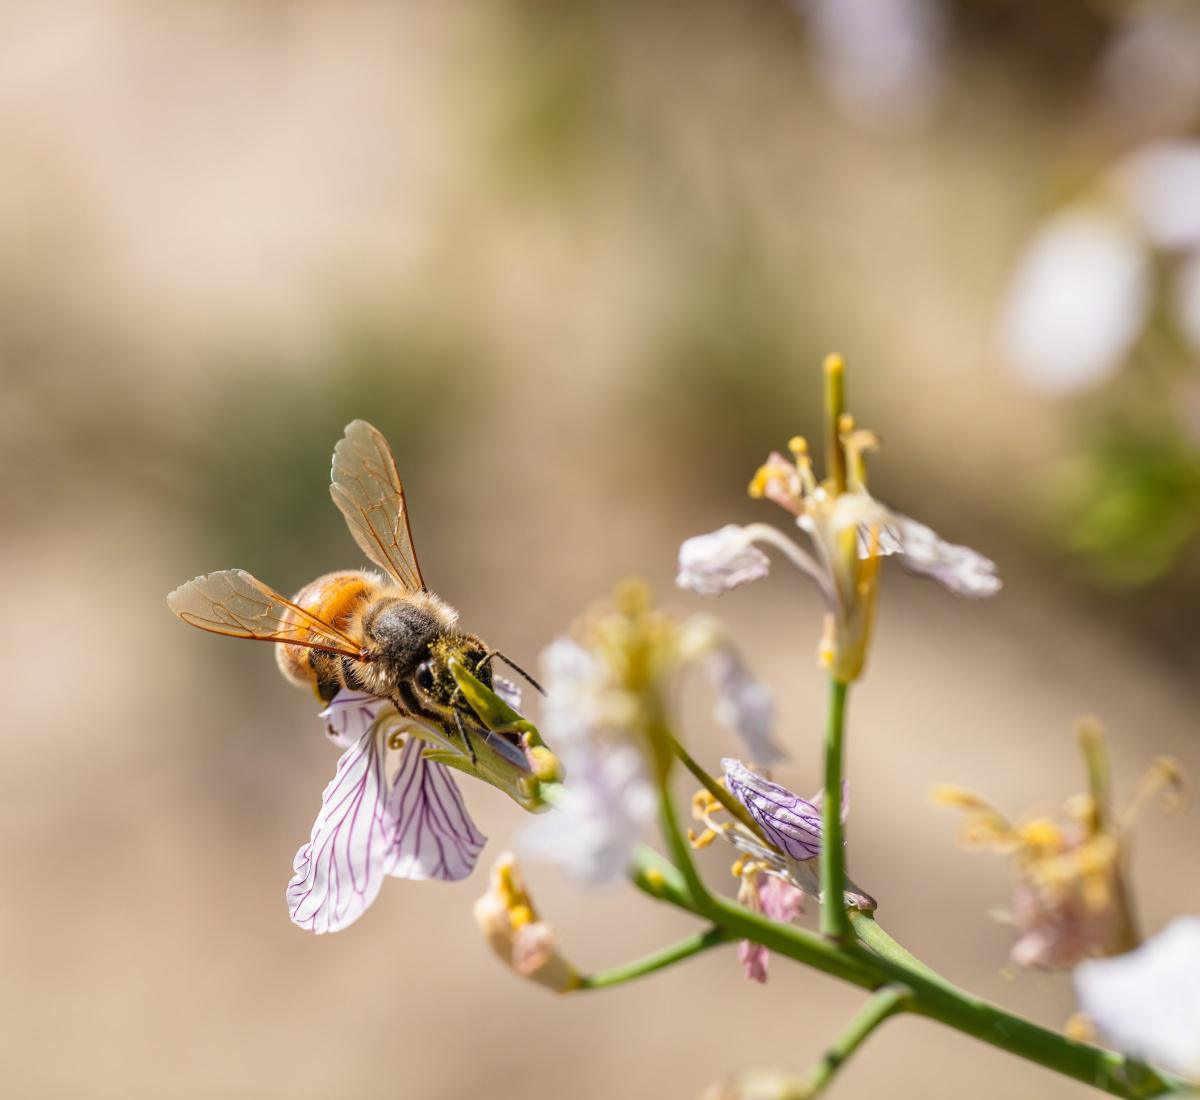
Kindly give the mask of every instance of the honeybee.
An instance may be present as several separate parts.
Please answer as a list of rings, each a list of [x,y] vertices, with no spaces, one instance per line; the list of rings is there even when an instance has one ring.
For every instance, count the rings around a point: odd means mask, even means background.
[[[273,642],[279,669],[291,684],[311,689],[326,704],[343,688],[390,701],[401,714],[426,721],[475,758],[472,737],[484,738],[514,764],[527,770],[529,765],[516,737],[489,732],[463,699],[447,663],[455,657],[489,688],[496,687],[490,662],[498,657],[541,690],[522,668],[474,634],[458,629],[458,612],[425,586],[414,546],[403,489],[391,450],[382,434],[365,420],[355,420],[347,426],[333,453],[330,492],[360,550],[386,575],[363,570],[336,571],[316,578],[289,600],[244,570],[224,570],[197,577],[176,589],[166,598],[170,609],[186,623],[221,635]]]

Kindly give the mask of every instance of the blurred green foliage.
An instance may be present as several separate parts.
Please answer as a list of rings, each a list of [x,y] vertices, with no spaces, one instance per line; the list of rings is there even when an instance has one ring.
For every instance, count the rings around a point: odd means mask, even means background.
[[[332,450],[350,419],[369,419],[387,436],[409,489],[430,477],[430,469],[449,445],[459,421],[469,418],[474,392],[465,379],[482,377],[460,339],[419,327],[348,325],[314,363],[293,371],[262,369],[262,363],[236,363],[214,379],[209,405],[196,416],[207,428],[195,460],[200,481],[204,541],[209,544],[213,568],[244,566],[280,588],[296,587],[318,570],[364,565],[327,493]]]

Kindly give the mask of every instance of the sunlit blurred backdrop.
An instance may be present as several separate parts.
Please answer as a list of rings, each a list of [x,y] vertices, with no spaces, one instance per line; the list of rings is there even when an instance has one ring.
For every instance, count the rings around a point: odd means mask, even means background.
[[[612,993],[559,1001],[512,978],[484,949],[469,913],[484,876],[456,885],[393,882],[352,930],[318,940],[289,925],[282,892],[335,760],[308,698],[281,682],[268,649],[188,631],[166,611],[164,593],[195,573],[241,565],[286,591],[359,557],[327,495],[329,453],[349,418],[370,418],[395,445],[428,582],[462,609],[465,623],[525,662],[622,576],[644,574],[671,608],[697,606],[671,586],[678,541],[732,520],[772,519],[744,491],[766,451],[815,428],[821,356],[836,349],[849,360],[851,407],[887,444],[872,468],[877,495],[996,558],[1007,583],[999,602],[977,607],[889,573],[873,667],[852,705],[850,862],[895,935],[955,979],[1057,1027],[1073,1008],[1062,976],[1001,977],[1012,934],[988,916],[1008,898],[1002,863],[956,849],[952,816],[929,805],[934,783],[975,786],[1010,812],[1057,803],[1081,783],[1070,728],[1082,712],[1100,716],[1125,785],[1163,751],[1200,775],[1197,709],[1200,489],[1200,16],[1190,3],[841,0],[475,4],[8,0],[0,13],[0,263],[6,726],[0,756],[5,887],[0,898],[0,1069],[5,1095],[37,1097],[692,1097],[731,1069],[809,1063],[861,995],[814,974],[778,965],[765,989],[745,982],[731,950]],[[715,606],[776,692],[792,759],[779,776],[802,791],[816,786],[822,679],[813,659],[820,608],[800,581],[783,575]],[[1064,1097],[1085,1091],[920,1020],[890,1024],[846,1073],[838,1095]],[[620,889],[591,894],[534,865],[531,885],[581,967],[609,965],[678,937],[689,923]],[[1200,905],[1196,814],[1140,825],[1134,870],[1145,928]],[[519,823],[520,810],[478,783],[466,792],[495,855]],[[697,684],[684,702],[696,751],[712,762],[728,749]]]

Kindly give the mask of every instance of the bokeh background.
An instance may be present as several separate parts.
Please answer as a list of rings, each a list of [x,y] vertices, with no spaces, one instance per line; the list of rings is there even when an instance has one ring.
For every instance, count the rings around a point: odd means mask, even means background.
[[[810,1063],[861,995],[820,976],[779,964],[765,989],[745,982],[731,950],[608,994],[559,1001],[503,972],[478,939],[469,910],[484,876],[457,885],[392,883],[352,930],[318,940],[288,924],[282,891],[335,761],[308,699],[279,680],[269,650],[188,631],[166,611],[163,594],[193,574],[238,564],[286,590],[360,559],[327,495],[329,453],[347,419],[369,417],[395,445],[428,578],[477,630],[525,662],[624,575],[641,574],[681,613],[698,605],[671,587],[678,541],[729,521],[771,518],[743,489],[767,450],[816,427],[820,357],[836,348],[849,359],[851,408],[887,442],[873,469],[879,496],[996,558],[1007,585],[998,602],[972,607],[897,572],[888,575],[872,672],[853,700],[851,865],[895,935],[954,979],[1054,1026],[1073,1009],[1066,978],[1002,974],[1011,933],[987,915],[1008,900],[1001,861],[956,849],[954,816],[929,804],[935,783],[975,786],[1011,813],[1054,805],[1081,786],[1071,726],[1083,712],[1102,718],[1125,790],[1158,752],[1200,774],[1197,708],[1200,487],[1200,196],[1194,139],[1200,111],[1200,26],[1191,3],[874,0],[440,3],[105,0],[6,0],[0,12],[0,336],[5,735],[0,743],[0,1080],[18,1097],[691,1097],[734,1068]],[[838,1096],[1068,1098],[1086,1091],[921,1020],[892,1023],[843,1074]],[[816,787],[822,679],[812,660],[820,608],[800,579],[783,573],[715,607],[778,695],[790,785]],[[533,889],[581,967],[611,965],[684,934],[689,922],[621,889],[588,894],[546,868],[530,867]],[[1146,930],[1200,906],[1196,813],[1163,821],[1150,812],[1138,826],[1134,877]],[[496,854],[520,822],[516,807],[476,784],[467,796]],[[729,749],[696,682],[683,701],[693,745],[710,762]],[[718,882],[726,855],[706,853]]]

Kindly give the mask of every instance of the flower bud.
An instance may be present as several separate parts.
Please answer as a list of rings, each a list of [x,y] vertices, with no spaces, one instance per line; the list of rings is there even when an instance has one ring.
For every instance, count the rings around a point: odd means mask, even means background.
[[[488,891],[475,903],[474,912],[476,921],[487,942],[498,957],[517,974],[559,993],[569,992],[579,986],[579,976],[576,970],[559,952],[556,933],[552,925],[540,919],[525,886],[514,854],[506,852],[499,856],[492,868]]]

